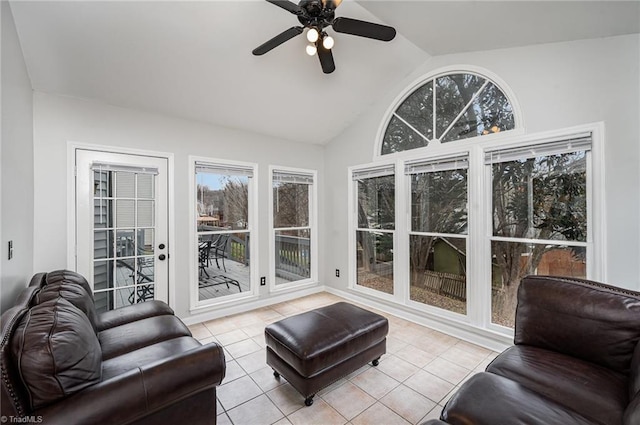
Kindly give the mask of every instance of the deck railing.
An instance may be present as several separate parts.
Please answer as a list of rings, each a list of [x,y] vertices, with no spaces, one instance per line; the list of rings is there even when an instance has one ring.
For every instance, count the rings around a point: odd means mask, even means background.
[[[275,235],[276,252],[275,261],[276,276],[291,280],[298,280],[310,277],[311,258],[310,239],[306,238],[284,235]],[[235,234],[232,234],[226,247],[224,257],[230,260],[248,265],[250,260],[250,256],[249,243],[250,239],[249,234],[240,234],[244,237],[239,237]],[[197,228],[201,231],[219,230],[221,229],[211,226],[202,225]]]
[[[280,235],[275,235],[275,242],[276,249],[275,264],[276,276],[284,278],[288,280],[300,280],[310,277],[310,270],[311,264],[310,239],[292,236]]]

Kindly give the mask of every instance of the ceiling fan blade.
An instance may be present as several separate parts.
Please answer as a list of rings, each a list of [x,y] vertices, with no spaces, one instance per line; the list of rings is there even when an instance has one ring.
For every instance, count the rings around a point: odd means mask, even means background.
[[[273,4],[286,10],[296,15],[301,15],[304,13],[304,9],[303,9],[298,5],[290,1],[286,0],[267,0],[268,2]]]
[[[319,58],[323,72],[326,74],[332,73],[335,69],[335,65],[333,57],[331,50],[323,47],[322,43],[319,40],[316,44],[317,50],[317,54]]]
[[[396,30],[392,27],[354,19],[349,18],[339,17],[334,20],[332,26],[336,32],[343,33],[375,39],[383,41],[390,41],[396,36]]]
[[[303,27],[292,27],[284,31],[256,48],[252,51],[253,55],[262,55],[268,52],[278,46],[303,32]]]

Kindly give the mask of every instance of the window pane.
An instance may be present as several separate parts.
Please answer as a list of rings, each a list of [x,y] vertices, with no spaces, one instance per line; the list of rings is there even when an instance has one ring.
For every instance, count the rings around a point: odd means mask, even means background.
[[[496,85],[477,75],[460,73],[441,76],[428,81],[403,100],[394,112],[385,130],[381,148],[381,155],[426,147],[430,141],[437,138],[441,142],[445,143],[507,130],[515,129],[515,122],[511,103],[505,94]]]
[[[497,236],[535,239],[585,241],[587,236],[586,165],[585,151],[566,154],[545,156],[524,160],[505,162],[492,165],[493,191],[493,234]]]
[[[357,243],[356,247],[357,269],[357,284],[366,287],[389,294],[393,294],[393,235],[389,233],[379,233],[367,231],[357,231],[356,234]]]
[[[136,255],[136,249],[134,240],[135,236],[135,230],[118,230],[116,233],[116,257],[130,257]]]
[[[136,302],[138,303],[146,301],[153,300],[154,298],[154,289],[155,289],[153,284],[147,284],[143,285],[136,285]]]
[[[391,120],[385,131],[382,148],[382,154],[388,154],[396,152],[424,147],[428,145],[427,141],[417,133],[396,117],[394,115]]]
[[[104,199],[94,199],[94,228],[106,228],[113,227],[113,202],[115,201]]]
[[[245,176],[215,174],[215,173],[200,172],[196,174],[197,190],[198,231],[229,229],[248,229],[248,191],[249,177]]]
[[[134,304],[135,302],[135,295],[133,286],[128,288],[120,289],[116,290],[114,299],[115,303],[115,308],[118,308]]]
[[[415,174],[411,174],[412,220],[412,230],[414,231],[456,234],[467,234],[467,169],[452,170]]]
[[[135,195],[135,173],[128,172],[122,171],[114,172],[116,179],[116,197],[123,198],[133,198]]]
[[[250,287],[250,233],[211,233],[198,235],[198,268],[199,300],[205,300],[248,291]]]
[[[93,296],[95,304],[96,312],[99,314],[113,309],[113,291],[97,291],[99,292],[94,292]]]
[[[466,238],[458,238],[410,235],[410,299],[419,302],[462,314],[466,314]]]
[[[105,231],[94,231],[94,259],[98,259],[113,258],[114,254],[113,249],[113,230],[109,230]]]
[[[291,227],[303,227],[309,225],[309,194],[311,186],[307,184],[289,183],[274,182],[273,189],[273,206],[274,228]]]
[[[295,230],[275,231],[275,260],[276,284],[281,284],[310,278],[310,272],[311,268],[310,259],[310,239],[311,233],[309,229],[303,230]]]
[[[474,100],[464,113],[441,140],[441,142],[448,142],[513,129],[515,125],[512,108],[510,103],[504,93],[497,88],[494,84],[490,83],[483,90]]]
[[[436,137],[440,138],[447,128],[470,101],[484,83],[485,79],[473,74],[453,74],[437,78],[436,83]]]
[[[137,255],[153,255],[154,251],[154,229],[148,228],[150,229],[137,229],[137,244],[138,242],[137,251]]]
[[[154,176],[150,174],[137,174],[137,198],[141,198],[154,199]]]
[[[136,283],[140,284],[153,283],[155,280],[155,265],[153,256],[141,256],[136,259],[136,274],[135,272]]]
[[[113,173],[108,171],[94,171],[93,175],[94,181],[94,197],[98,198],[113,197],[113,190],[112,183]]]
[[[422,135],[429,139],[433,139],[433,83],[430,81],[412,93],[396,110],[396,114],[406,121]]]
[[[135,200],[125,200],[119,199],[115,201],[116,209],[116,227],[133,227],[135,224]]]
[[[569,277],[586,278],[586,249],[582,247],[574,247],[494,241],[491,243],[492,255],[492,322],[509,327],[514,327],[517,289],[523,276],[532,274],[565,276]]]
[[[133,257],[129,259],[116,260],[116,280],[115,285],[118,287],[129,286],[134,284],[135,271],[136,271],[135,265],[136,261]]]
[[[154,200],[141,200],[137,202],[137,227],[150,227],[154,226]]]
[[[364,179],[357,182],[358,198],[358,228],[383,229],[394,229],[395,225],[395,180],[393,175]]]
[[[110,288],[114,286],[113,272],[114,262],[112,259],[107,261],[94,261],[94,277],[93,281],[94,291]]]

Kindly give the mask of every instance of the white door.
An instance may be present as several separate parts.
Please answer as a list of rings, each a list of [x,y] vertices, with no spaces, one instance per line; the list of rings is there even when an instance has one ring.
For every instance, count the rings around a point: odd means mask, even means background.
[[[93,289],[96,307],[100,312],[153,299],[168,301],[168,251],[167,158],[76,149],[76,271],[86,277]]]

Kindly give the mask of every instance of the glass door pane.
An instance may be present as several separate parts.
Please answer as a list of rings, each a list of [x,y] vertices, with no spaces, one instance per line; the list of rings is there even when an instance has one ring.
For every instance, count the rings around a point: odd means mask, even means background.
[[[94,198],[93,279],[96,306],[99,311],[104,311],[154,299],[155,285],[154,230],[153,226],[155,214],[154,191],[149,189],[153,187],[153,176],[128,171],[94,170],[93,175]]]

